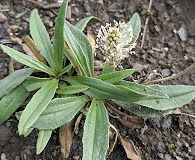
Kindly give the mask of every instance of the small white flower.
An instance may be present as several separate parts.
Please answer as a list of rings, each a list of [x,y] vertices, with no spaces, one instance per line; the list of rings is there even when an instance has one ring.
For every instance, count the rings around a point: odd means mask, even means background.
[[[107,23],[106,26],[101,26],[101,28],[99,30],[96,41],[97,41],[97,46],[101,51],[105,57],[106,61],[108,61],[112,66],[116,68],[124,58],[128,56],[128,53],[132,53],[132,49],[134,48],[136,44],[135,43],[131,44],[128,44],[132,41],[133,35],[133,31],[131,26],[127,27],[127,26],[124,22],[120,22],[114,21],[114,27],[112,27],[110,23]]]

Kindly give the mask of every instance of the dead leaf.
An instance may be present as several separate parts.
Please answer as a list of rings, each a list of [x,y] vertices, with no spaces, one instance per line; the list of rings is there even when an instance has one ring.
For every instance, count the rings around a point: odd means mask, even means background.
[[[112,152],[117,141],[118,133],[118,131],[115,127],[115,126],[110,123],[110,127],[109,132],[110,133],[109,136],[109,141],[110,145],[109,143],[108,155],[110,155],[111,151]]]
[[[181,115],[181,111],[178,107],[177,109],[173,111],[173,114],[179,115],[177,114]]]
[[[79,126],[80,123],[83,116],[82,112],[78,117],[75,123],[74,129],[74,133],[77,134],[78,134]]]
[[[119,137],[119,138],[123,147],[125,150],[126,154],[128,158],[128,159],[135,160],[141,160],[141,157],[135,147],[133,142],[129,139],[125,138],[122,138],[120,134]]]
[[[11,40],[16,43],[21,44],[22,44],[22,40],[20,38],[11,36]]]
[[[44,58],[40,53],[40,52],[37,47],[33,40],[27,35],[26,34],[23,38],[23,39],[26,44],[30,49],[36,58],[43,63],[47,65],[47,63]]]
[[[92,35],[88,32],[87,35],[87,37],[92,47],[92,52],[94,53],[96,48],[96,46],[95,48],[96,44],[95,40]]]
[[[9,74],[13,73],[14,71],[14,60],[15,59],[11,58],[9,64]]]
[[[21,45],[25,53],[31,57],[37,60],[39,60],[37,58],[28,46],[24,43],[21,44]]]
[[[122,112],[117,109],[110,104],[108,102],[108,106],[110,106],[106,108],[113,114],[117,116],[117,118],[123,125],[132,129],[135,128],[141,128],[145,126],[145,123],[143,117],[137,116],[132,116]]]
[[[118,120],[120,121],[123,126],[133,129],[137,128],[141,128],[140,124],[139,126],[138,123],[133,122],[125,119],[119,118]]]
[[[63,158],[68,158],[68,156],[69,156],[72,144],[72,139],[73,139],[72,135],[73,129],[74,120],[72,120],[72,121],[68,123],[62,127],[61,128],[59,134],[59,139],[60,143],[61,151]]]

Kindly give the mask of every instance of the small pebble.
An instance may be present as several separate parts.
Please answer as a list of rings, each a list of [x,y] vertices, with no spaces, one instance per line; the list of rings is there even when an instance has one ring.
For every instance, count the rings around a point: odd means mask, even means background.
[[[71,18],[71,7],[69,6],[67,6],[67,12],[66,17],[69,21]]]
[[[174,45],[174,43],[170,41],[169,43],[168,41],[168,45],[171,47],[175,46]]]
[[[158,153],[159,158],[163,159],[163,154],[162,153]]]
[[[180,28],[177,32],[179,36],[182,41],[187,41],[187,34],[186,30],[182,27],[180,27]]]
[[[133,63],[133,70],[134,68],[136,72],[141,72],[144,68],[144,66],[138,63]]]
[[[125,15],[118,13],[120,12],[116,12],[114,15],[114,17],[119,18],[123,18],[124,16]]]
[[[161,73],[163,77],[167,77],[171,75],[172,73],[170,69],[166,68],[162,70]]]
[[[179,15],[182,13],[182,12],[181,8],[177,6],[175,9],[175,13]]]
[[[184,159],[178,156],[174,157],[177,159],[175,160],[182,160]]]
[[[163,120],[161,124],[162,128],[165,129],[170,128],[172,123],[172,118],[170,116],[168,117],[163,118]]]
[[[195,156],[195,146],[194,144],[191,148],[191,152],[190,155]]]
[[[165,154],[164,158],[162,159],[165,160],[172,160],[170,155],[169,154]]]
[[[72,14],[78,17],[79,15],[79,11],[78,7],[73,7],[72,10]]]
[[[156,146],[156,148],[159,152],[163,153],[165,149],[165,146],[163,142],[159,141]]]
[[[84,7],[87,12],[90,12],[90,7],[88,3],[84,3]]]
[[[1,156],[1,160],[8,160],[4,152],[3,154],[2,152]]]
[[[80,156],[73,156],[73,159],[75,160],[79,160]]]
[[[104,0],[97,0],[97,4],[98,3],[102,5],[104,4],[103,1]]]
[[[4,22],[8,20],[8,19],[4,14],[0,12],[0,22]]]
[[[195,52],[195,48],[190,46],[191,47],[188,47],[185,49],[187,53],[190,53]]]

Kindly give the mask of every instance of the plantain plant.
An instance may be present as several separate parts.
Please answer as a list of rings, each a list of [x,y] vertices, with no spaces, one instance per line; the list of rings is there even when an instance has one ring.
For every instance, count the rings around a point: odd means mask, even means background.
[[[139,16],[136,12],[127,24],[120,22],[114,22],[115,26],[113,27],[109,23],[105,27],[101,27],[98,35],[97,42],[99,48],[105,57],[106,62],[102,71],[101,75],[94,75],[94,54],[90,43],[87,37],[83,32],[84,28],[91,19],[97,17],[87,17],[83,19],[74,26],[65,20],[68,0],[64,0],[59,11],[57,18],[54,32],[53,43],[52,43],[36,9],[32,11],[30,18],[30,30],[31,36],[35,44],[34,49],[41,51],[33,57],[26,55],[11,48],[1,44],[3,51],[16,60],[28,67],[16,71],[11,74],[0,81],[0,124],[5,121],[23,104],[26,99],[30,99],[29,103],[27,104],[19,117],[18,130],[20,135],[28,136],[34,128],[38,131],[37,150],[37,154],[41,153],[44,149],[50,138],[54,129],[62,127],[71,121],[80,112],[86,112],[86,117],[82,142],[83,142],[83,160],[104,160],[109,146],[109,131],[110,125],[105,100],[110,100],[125,109],[137,115],[148,117],[153,117],[162,116],[173,113],[175,109],[188,103],[195,97],[195,86],[177,85],[144,85],[124,80],[127,77],[134,73],[134,69],[118,70],[115,69],[133,48],[140,31],[141,25]]]

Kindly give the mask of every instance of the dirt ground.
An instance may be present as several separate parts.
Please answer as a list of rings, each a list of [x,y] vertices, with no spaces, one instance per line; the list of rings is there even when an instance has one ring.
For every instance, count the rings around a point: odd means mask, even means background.
[[[128,21],[134,12],[138,12],[141,18],[142,24],[142,30],[136,46],[135,54],[130,56],[123,63],[124,68],[133,68],[137,71],[133,75],[134,80],[140,83],[160,77],[152,75],[158,75],[165,77],[178,73],[195,62],[195,0],[189,0],[184,1],[176,0],[154,0],[152,6],[151,13],[145,36],[144,48],[140,49],[144,25],[147,16],[145,11],[150,0],[70,0],[68,9],[67,18],[73,24],[84,17],[92,15],[99,17],[103,22],[91,21],[86,30],[97,36],[97,29],[103,24],[113,22],[114,19],[118,21]],[[134,128],[129,128],[112,117],[110,117],[110,121],[115,125],[123,137],[130,138],[134,143],[143,160],[156,160],[160,159],[167,160],[195,160],[195,118],[184,115],[171,115],[160,118],[146,119],[146,125],[144,131],[142,127],[138,126]],[[10,46],[17,50],[22,51],[21,47],[10,39],[10,35],[22,38],[22,36],[29,33],[28,25],[30,13],[34,8],[38,9],[41,17],[49,32],[52,38],[54,27],[54,22],[60,5],[52,7],[48,9],[44,7],[57,2],[57,0],[40,0],[37,4],[24,0],[0,0],[0,43]],[[36,145],[37,133],[33,132],[26,138],[18,136],[17,127],[17,121],[14,114],[4,123],[0,127],[0,150],[1,160],[61,160],[63,159],[60,153],[60,147],[58,137],[58,130],[55,130],[46,148],[40,155],[36,155]],[[80,160],[82,156],[82,129],[85,117],[83,118],[80,125],[80,129],[78,134],[74,136],[73,145],[68,160]],[[195,85],[195,68],[184,75],[174,80],[164,82],[161,84],[176,84]],[[0,80],[9,74],[9,58],[0,49]],[[114,150],[107,158],[109,160],[127,160],[126,155],[124,150],[118,141]],[[195,115],[195,105],[194,101],[182,108],[182,112],[188,114]],[[14,66],[19,68],[22,66],[18,65]]]

